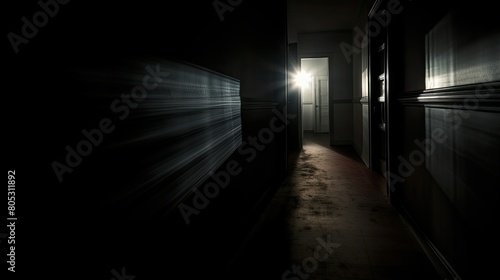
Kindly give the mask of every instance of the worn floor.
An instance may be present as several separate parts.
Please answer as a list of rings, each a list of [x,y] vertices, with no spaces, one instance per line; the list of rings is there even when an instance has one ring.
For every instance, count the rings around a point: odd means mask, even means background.
[[[387,200],[384,187],[384,179],[367,168],[351,147],[339,147],[333,148],[328,145],[328,135],[305,134],[303,150],[297,157],[284,184],[279,188],[264,214],[234,261],[226,272],[233,279],[421,279],[440,279],[418,242],[403,219]]]

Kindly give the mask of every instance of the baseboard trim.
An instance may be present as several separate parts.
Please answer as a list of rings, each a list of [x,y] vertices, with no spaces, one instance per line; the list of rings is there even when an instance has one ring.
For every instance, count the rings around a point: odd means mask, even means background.
[[[395,206],[400,213],[404,221],[408,226],[419,243],[428,257],[430,261],[436,270],[443,280],[463,280],[460,276],[442,254],[439,250],[432,242],[424,233],[412,216],[405,207],[401,206]]]

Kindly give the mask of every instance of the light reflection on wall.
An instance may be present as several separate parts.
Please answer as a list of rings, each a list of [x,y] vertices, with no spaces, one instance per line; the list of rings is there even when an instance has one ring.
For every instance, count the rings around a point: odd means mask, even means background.
[[[140,165],[145,167],[140,171],[141,182],[128,187],[115,197],[119,202],[140,200],[142,204],[138,207],[152,215],[171,209],[193,190],[205,181],[240,145],[242,140],[241,117],[240,82],[235,79],[197,66],[169,61],[160,63],[162,73],[169,73],[162,84],[149,94],[127,121],[130,133],[125,140],[117,144],[117,146],[139,150],[143,154]]]
[[[484,9],[480,13],[467,10],[457,10],[449,13],[440,20],[429,32],[426,36],[426,89],[430,89],[496,81],[498,81],[500,76],[500,33],[496,27],[489,22],[492,11],[486,11],[488,14],[483,15]]]
[[[425,160],[427,169],[442,191],[455,206],[458,211],[467,219],[471,213],[467,213],[472,205],[472,209],[482,209],[486,206],[493,205],[500,193],[496,185],[500,179],[497,168],[500,157],[499,149],[500,141],[500,122],[496,112],[485,112],[468,110],[433,108],[426,108],[426,137],[430,140],[435,130],[440,130],[445,140],[442,144],[434,141],[427,147],[429,155]],[[470,223],[478,223],[477,219],[466,221]]]

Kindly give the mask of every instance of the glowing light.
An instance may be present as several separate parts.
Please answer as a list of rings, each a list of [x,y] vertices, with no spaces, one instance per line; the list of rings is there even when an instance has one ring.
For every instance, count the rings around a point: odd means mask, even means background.
[[[308,87],[311,81],[311,75],[305,72],[299,71],[301,72],[296,73],[295,76],[294,81],[296,85],[296,86],[303,87]]]

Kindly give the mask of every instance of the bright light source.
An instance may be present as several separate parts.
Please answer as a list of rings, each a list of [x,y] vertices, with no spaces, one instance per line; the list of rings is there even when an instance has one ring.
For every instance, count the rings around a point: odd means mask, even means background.
[[[309,86],[311,80],[311,76],[308,73],[300,71],[301,72],[296,73],[294,79],[295,84],[300,87],[305,87]]]

